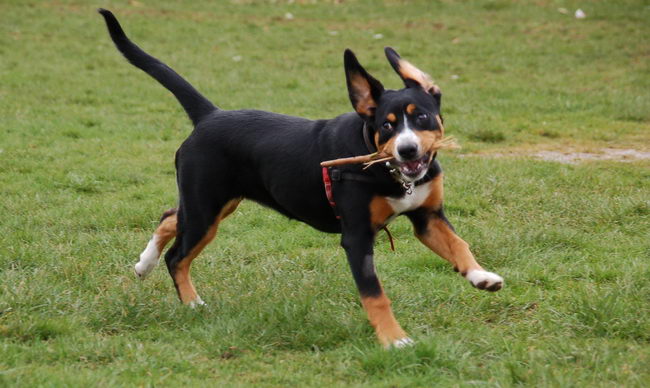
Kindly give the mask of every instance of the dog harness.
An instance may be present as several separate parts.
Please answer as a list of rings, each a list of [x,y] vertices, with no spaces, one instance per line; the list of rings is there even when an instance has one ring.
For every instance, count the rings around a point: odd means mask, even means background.
[[[330,179],[329,168],[325,167],[322,167],[322,176],[325,190],[328,201],[334,212],[337,219],[341,218],[336,209],[336,204],[333,198],[331,178]]]
[[[361,181],[371,183],[375,181],[373,179],[364,175],[356,174],[348,172],[342,172],[340,169],[332,167],[322,167],[322,176],[327,199],[337,219],[341,219],[341,217],[337,210],[336,204],[333,197],[332,186],[332,181],[339,181],[343,179]],[[390,250],[395,251],[394,241],[392,235],[385,224],[382,228],[387,234],[390,244]]]
[[[336,219],[341,219],[333,195],[333,182],[344,180],[350,180],[369,183],[377,182],[372,177],[362,174],[345,171],[341,171],[338,167],[322,167],[322,177],[326,196],[329,204],[334,212]],[[416,182],[406,182],[399,177],[399,173],[386,162],[386,166],[391,174],[395,179],[406,190],[406,194],[409,195],[412,193],[413,186],[417,186],[431,181],[433,179],[428,170],[426,175]],[[367,126],[364,122],[363,131],[363,138],[368,151],[372,153],[375,147],[371,142]],[[386,232],[390,242],[391,250],[395,252],[393,237],[385,224],[382,229]],[[430,163],[435,159],[437,153],[433,153]]]

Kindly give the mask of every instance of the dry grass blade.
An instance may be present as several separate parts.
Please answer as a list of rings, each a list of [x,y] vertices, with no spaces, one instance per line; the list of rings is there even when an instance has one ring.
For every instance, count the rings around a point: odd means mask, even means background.
[[[374,159],[364,163],[364,170],[368,168],[377,163],[388,161],[389,161],[395,158],[392,156],[389,156],[381,158],[377,159]]]

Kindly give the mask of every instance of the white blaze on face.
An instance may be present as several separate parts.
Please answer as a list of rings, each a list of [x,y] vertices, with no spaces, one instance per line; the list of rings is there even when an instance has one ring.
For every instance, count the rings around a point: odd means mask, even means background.
[[[419,155],[422,148],[420,143],[420,139],[411,128],[408,123],[406,112],[403,117],[404,117],[404,127],[397,137],[394,143],[394,147],[393,154],[399,162],[404,162],[398,151],[401,146],[408,145],[415,145],[417,148],[417,155]]]

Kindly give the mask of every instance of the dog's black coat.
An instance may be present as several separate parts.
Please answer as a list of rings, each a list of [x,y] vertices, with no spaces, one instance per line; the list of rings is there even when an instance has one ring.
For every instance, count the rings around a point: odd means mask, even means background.
[[[195,128],[176,153],[177,178],[179,190],[178,231],[175,243],[166,254],[166,261],[172,276],[175,267],[204,236],[225,204],[235,198],[248,198],[272,208],[289,217],[304,222],[321,231],[342,234],[342,240],[356,283],[362,295],[378,295],[382,290],[374,271],[372,256],[375,231],[371,228],[369,204],[374,195],[401,197],[406,192],[384,166],[377,165],[362,171],[360,166],[346,166],[341,169],[370,177],[372,181],[345,180],[337,182],[333,192],[341,220],[336,218],[324,192],[320,161],[370,153],[362,135],[363,124],[368,126],[371,139],[378,130],[381,144],[395,134],[383,130],[375,119],[353,112],[328,120],[312,120],[256,110],[225,111],[216,107],[169,67],[146,53],[128,39],[113,14],[106,10],[98,10],[104,17],[110,34],[119,51],[133,64],[154,78],[171,91],[185,109]],[[365,72],[349,49],[345,56],[346,74],[360,73],[370,80],[374,97],[381,102],[377,109],[377,118],[413,102],[433,115],[439,114],[440,95],[433,96],[420,88],[408,87],[398,91],[384,91],[382,86]],[[407,215],[417,224],[422,224],[433,215],[421,210]],[[433,178],[441,172],[435,159],[429,168],[428,177]],[[423,123],[435,130],[435,123]],[[357,97],[350,92],[353,105]],[[441,210],[435,215],[444,218]]]

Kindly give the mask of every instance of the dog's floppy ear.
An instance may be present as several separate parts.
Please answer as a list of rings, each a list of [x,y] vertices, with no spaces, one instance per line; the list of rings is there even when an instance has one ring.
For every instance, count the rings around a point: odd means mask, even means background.
[[[401,58],[399,54],[395,50],[390,47],[386,47],[385,50],[386,57],[393,68],[402,79],[407,87],[420,87],[433,96],[439,103],[441,95],[440,88],[436,85],[434,83],[430,76],[417,68],[409,62]]]
[[[359,63],[354,53],[350,50],[346,49],[344,55],[344,64],[345,68],[347,85],[350,99],[353,106],[357,113],[363,117],[368,119],[374,116],[377,105],[382,93],[384,92],[384,88],[382,84],[368,73]]]

